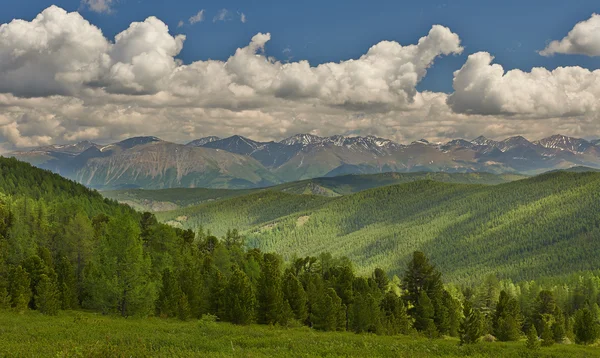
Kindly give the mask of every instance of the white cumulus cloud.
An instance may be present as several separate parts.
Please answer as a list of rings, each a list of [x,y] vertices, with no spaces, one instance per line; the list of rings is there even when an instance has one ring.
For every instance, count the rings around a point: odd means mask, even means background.
[[[577,23],[571,31],[560,41],[556,40],[551,42],[544,50],[540,51],[540,54],[544,56],[550,56],[557,53],[562,54],[578,54],[590,56],[600,56],[600,14],[593,14],[590,19]]]
[[[579,116],[600,111],[600,70],[592,71],[579,67],[559,67],[552,71],[542,68],[533,68],[529,73],[516,69],[505,72],[502,66],[498,64],[492,64],[493,58],[488,52],[479,52],[469,56],[462,68],[454,73],[454,91],[447,100],[453,110],[460,113],[465,113],[491,115],[522,115],[537,118],[545,118],[571,116]]]

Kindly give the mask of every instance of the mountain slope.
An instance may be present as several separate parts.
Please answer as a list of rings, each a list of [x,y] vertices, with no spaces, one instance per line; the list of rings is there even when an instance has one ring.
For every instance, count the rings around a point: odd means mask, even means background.
[[[117,152],[109,156],[92,158],[74,173],[75,180],[92,187],[113,188],[131,186],[135,187],[154,188],[185,187],[242,188],[250,186],[264,186],[275,183],[279,180],[252,158],[227,152],[204,148],[191,147],[167,142],[153,142]]]
[[[443,182],[460,183],[497,184],[527,178],[523,176],[510,174],[498,175],[487,173],[384,173],[380,174],[360,175],[350,175],[310,179],[282,184],[262,189],[247,189],[241,190],[225,189],[179,188],[155,190],[128,189],[102,192],[104,196],[129,205],[139,210],[146,211],[166,211],[189,206],[232,198],[249,194],[264,190],[279,191],[292,194],[306,194],[332,197],[350,194],[377,187],[427,179]]]
[[[321,137],[308,134],[299,134],[277,142],[260,142],[237,135],[222,139],[215,137],[206,137],[191,142],[184,146],[163,141],[155,137],[135,137],[116,143],[100,146],[90,142],[83,142],[71,145],[55,145],[11,153],[15,157],[61,174],[98,188],[133,187],[151,188],[166,187],[206,186],[212,188],[255,188],[283,182],[289,182],[320,177],[353,174],[372,174],[392,172],[436,172],[459,173],[485,172],[494,173],[518,173],[526,175],[534,175],[553,170],[582,166],[600,169],[600,145],[583,139],[556,135],[533,142],[521,136],[516,136],[497,141],[481,136],[473,140],[455,139],[445,143],[432,143],[424,139],[405,145],[374,136],[341,136]],[[181,163],[174,159],[181,155],[173,153],[167,156],[158,156],[154,153],[143,154],[139,151],[156,151],[150,144],[161,145],[175,151],[195,154],[183,156],[185,160],[198,160],[198,164],[182,182],[180,165],[191,167],[197,164]],[[95,175],[97,161],[110,162],[111,174],[100,172],[100,176]],[[159,184],[155,173],[163,171],[168,167],[177,173],[174,181],[171,174],[161,174],[166,180]],[[115,172],[131,169],[131,173],[121,173],[124,179],[115,181]],[[127,168],[117,165],[114,160],[127,157]],[[148,170],[148,162],[161,159],[168,162],[155,164],[155,168]],[[228,166],[234,162],[238,164],[234,170]],[[146,159],[130,161],[135,156]],[[88,184],[91,177],[93,184]]]
[[[313,206],[299,203],[296,211],[289,211],[290,203],[307,197],[281,193],[264,192],[160,214],[159,219],[187,227],[201,225],[218,233],[225,227],[224,223],[235,221],[248,237],[249,243],[262,249],[288,255],[313,255],[326,251],[336,255],[346,255],[365,273],[379,266],[394,273],[400,273],[412,252],[416,250],[426,251],[453,282],[477,281],[489,273],[518,280],[561,275],[582,270],[600,269],[597,257],[600,253],[600,218],[600,173],[580,173],[558,172],[495,186],[442,183],[427,180],[377,188],[335,198],[323,198]],[[251,215],[250,219],[239,219]]]

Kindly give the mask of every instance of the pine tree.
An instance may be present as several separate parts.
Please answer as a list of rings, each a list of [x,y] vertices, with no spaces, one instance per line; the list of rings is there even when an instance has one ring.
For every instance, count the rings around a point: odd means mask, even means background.
[[[376,297],[380,294],[379,288],[374,280],[368,280],[363,277],[358,277],[355,279],[354,290],[354,295],[353,302],[350,307],[350,327],[353,331],[358,333],[365,332],[379,333],[381,331],[380,310],[379,303]],[[372,286],[369,285],[369,281],[373,282]]]
[[[27,310],[30,299],[32,294],[30,286],[30,281],[29,274],[20,265],[15,267],[11,270],[9,282],[9,293],[11,300],[11,307],[20,312]]]
[[[162,285],[159,291],[158,299],[156,305],[157,312],[159,316],[168,317],[173,317],[178,315],[178,307],[183,293],[180,288],[175,274],[169,269],[165,269],[162,276]]]
[[[291,310],[293,312],[294,318],[301,322],[306,320],[308,315],[307,304],[308,297],[299,279],[290,271],[286,273],[283,282],[283,292],[285,301],[288,303]]]
[[[553,338],[554,341],[558,343],[562,343],[566,334],[565,321],[565,317],[560,309],[557,306],[557,310],[555,313],[555,319],[551,327]]]
[[[187,295],[183,293],[180,294],[177,307],[177,316],[179,320],[185,321],[190,317],[191,313]]]
[[[460,326],[459,335],[461,344],[471,344],[476,343],[482,334],[482,324],[480,315],[477,311],[473,309],[471,301],[465,301],[464,304],[463,311],[464,317]]]
[[[132,315],[146,315],[153,311],[156,297],[156,286],[150,276],[151,265],[150,258],[144,254],[139,225],[131,217],[123,215],[112,218],[108,223],[106,229],[106,234],[102,237],[93,262],[93,270],[89,276],[88,285],[88,290],[93,293],[90,305],[105,312],[117,312],[124,317]]]
[[[311,316],[310,319],[315,329],[326,331],[333,331],[344,328],[344,308],[341,300],[334,289],[328,288],[321,291],[312,306]]]
[[[419,300],[422,292],[425,292],[433,307],[433,314],[432,318],[438,332],[440,330],[446,333],[449,329],[449,317],[447,309],[443,304],[444,300],[443,295],[444,290],[440,272],[431,264],[423,252],[417,251],[413,253],[413,258],[409,263],[402,282],[402,287],[405,292],[404,297],[413,307],[408,311],[415,320],[415,328],[422,331],[421,323],[417,322],[420,319],[417,311],[419,306]],[[433,330],[429,329],[430,333]]]
[[[518,303],[515,299],[511,297],[504,290],[500,292],[499,300],[496,306],[495,312],[493,316],[492,323],[493,333],[498,340],[503,341],[515,341],[519,339],[520,335],[521,315]]]
[[[416,304],[415,311],[414,315],[415,321],[414,325],[416,330],[425,333],[428,337],[432,338],[437,336],[437,330],[433,319],[435,314],[434,307],[431,301],[426,292],[424,290],[420,292],[419,299]]]
[[[554,343],[553,333],[551,329],[551,327],[549,323],[545,321],[543,321],[543,328],[541,336],[542,342],[541,340],[541,345],[545,347],[552,346],[555,342]]]
[[[462,315],[461,307],[459,301],[453,297],[448,291],[444,290],[443,295],[443,304],[446,309],[448,313],[447,325],[447,329],[444,333],[448,334],[453,337],[457,337],[460,326]]]
[[[585,345],[594,343],[598,339],[600,332],[596,318],[593,314],[591,310],[586,307],[577,311],[575,314],[575,321],[573,327],[573,332],[575,335],[575,339],[576,343]]]
[[[373,273],[373,279],[374,279],[376,283],[378,288],[382,294],[386,292],[388,288],[389,283],[389,279],[384,270],[380,269],[381,268],[376,268]]]
[[[539,349],[540,345],[538,338],[537,329],[536,331],[535,325],[530,325],[530,327],[527,333],[526,347],[531,350],[535,350]]]
[[[78,308],[77,285],[74,268],[66,257],[62,256],[58,262],[57,267],[57,283],[60,294],[61,309],[65,310]]]
[[[277,323],[284,324],[283,310],[284,306],[281,273],[281,261],[275,254],[265,254],[261,266],[261,274],[258,286],[258,302],[259,306],[258,315],[258,322],[265,324],[273,324]]]
[[[60,306],[59,295],[60,294],[56,287],[56,285],[46,274],[42,274],[39,280],[38,284],[36,288],[36,301],[37,309],[42,313],[48,315],[56,315]]]
[[[384,327],[387,333],[391,335],[399,334],[408,334],[411,326],[411,323],[403,300],[393,292],[387,292],[380,304],[381,311],[384,318],[382,318]]]
[[[228,282],[225,293],[225,316],[228,321],[237,324],[249,324],[254,320],[255,312],[256,300],[251,282],[245,273],[237,267],[232,272],[232,274]]]

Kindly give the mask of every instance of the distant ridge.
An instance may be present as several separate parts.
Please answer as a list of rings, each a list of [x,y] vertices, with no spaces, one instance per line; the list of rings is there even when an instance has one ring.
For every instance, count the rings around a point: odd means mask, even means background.
[[[307,133],[294,135],[279,141],[262,142],[238,135],[222,138],[211,136],[200,138],[184,145],[168,142],[152,136],[130,138],[119,142],[102,146],[86,141],[74,144],[48,146],[10,153],[9,155],[100,189],[122,187],[157,188],[201,186],[212,188],[251,188],[320,177],[353,174],[428,172],[467,173],[475,172],[537,174],[549,171],[581,167],[600,169],[600,142],[557,134],[533,142],[519,135],[497,141],[481,136],[471,140],[457,138],[444,143],[433,143],[424,138],[405,145],[377,136],[350,136],[338,135],[323,137]]]

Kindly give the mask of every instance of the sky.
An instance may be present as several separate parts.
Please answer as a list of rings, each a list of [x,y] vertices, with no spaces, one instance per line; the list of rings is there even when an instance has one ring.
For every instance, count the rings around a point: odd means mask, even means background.
[[[279,140],[297,133],[363,135],[376,135],[404,143],[423,138],[433,141],[484,136],[497,139],[520,134],[533,140],[557,133],[588,138],[600,138],[600,14],[600,2],[579,0],[566,7],[564,1],[544,0],[489,2],[469,0],[443,1],[302,1],[234,1],[74,0],[49,2],[41,0],[0,0],[0,146],[5,150],[88,140],[104,143],[144,134],[182,143],[212,134],[223,137],[238,134],[258,140]]]

